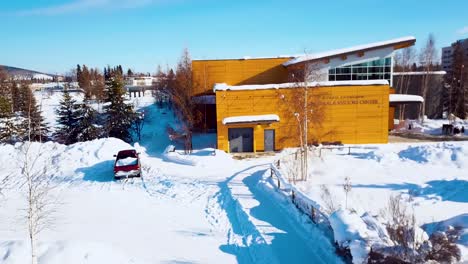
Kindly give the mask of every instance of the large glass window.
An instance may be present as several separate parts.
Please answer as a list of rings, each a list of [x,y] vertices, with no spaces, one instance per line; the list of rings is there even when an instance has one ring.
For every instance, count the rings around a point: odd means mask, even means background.
[[[371,61],[363,63],[334,68],[329,70],[329,81],[350,80],[374,80],[385,79],[391,82],[391,72],[392,58],[388,57],[383,59]]]

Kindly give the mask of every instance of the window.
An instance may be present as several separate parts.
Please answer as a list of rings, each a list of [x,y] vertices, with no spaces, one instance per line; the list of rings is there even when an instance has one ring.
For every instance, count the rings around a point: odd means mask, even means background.
[[[370,80],[387,79],[390,84],[391,78],[391,73],[392,57],[367,62],[334,68],[329,70],[329,81],[354,80]]]

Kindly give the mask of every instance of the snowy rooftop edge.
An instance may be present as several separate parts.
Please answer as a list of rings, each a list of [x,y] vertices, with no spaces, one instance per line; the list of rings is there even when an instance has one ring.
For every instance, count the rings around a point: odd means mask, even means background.
[[[328,51],[315,53],[302,56],[298,57],[287,62],[283,63],[283,66],[288,66],[292,65],[306,61],[319,59],[338,55],[347,53],[351,53],[366,49],[378,48],[378,47],[390,45],[395,44],[406,41],[412,41],[417,39],[412,36],[406,36],[408,37],[403,37],[389,40],[360,45],[346,48]]]
[[[390,103],[395,102],[417,102],[422,103],[424,102],[424,98],[420,96],[416,95],[400,94],[390,94],[389,99]]]
[[[279,122],[280,120],[279,116],[275,114],[269,114],[267,115],[262,115],[242,116],[228,117],[223,119],[222,123],[224,124],[222,125],[231,124],[242,123],[263,122]]]
[[[296,83],[269,84],[255,85],[251,85],[231,86],[224,83],[219,84],[215,84],[214,88],[214,92],[219,91],[225,91],[230,90],[234,91],[241,90],[253,90],[276,89],[284,89],[302,87],[306,86],[309,87],[318,87],[341,86],[350,86],[363,85],[361,86],[370,85],[389,85],[389,82],[386,80],[362,80],[360,81],[330,81],[318,82]]]
[[[302,56],[304,56],[304,54],[287,55],[286,53],[286,55],[270,56],[259,56],[255,57],[251,56],[246,56],[234,58],[222,58],[210,59],[196,58],[191,61],[213,61],[232,60],[251,60],[270,59],[291,59],[296,58]]]
[[[424,71],[420,71],[418,72],[393,72],[394,77],[395,76],[408,75],[427,75],[425,74],[434,75],[444,75],[448,73],[445,71],[430,71],[428,72]]]

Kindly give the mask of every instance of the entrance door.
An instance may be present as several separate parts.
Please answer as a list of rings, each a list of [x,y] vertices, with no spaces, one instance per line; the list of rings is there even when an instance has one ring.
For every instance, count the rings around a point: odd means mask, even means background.
[[[229,128],[228,130],[229,144],[230,148],[230,152],[234,153],[239,152],[253,152],[253,128]]]
[[[264,130],[264,151],[267,152],[271,151],[275,151],[275,130]]]

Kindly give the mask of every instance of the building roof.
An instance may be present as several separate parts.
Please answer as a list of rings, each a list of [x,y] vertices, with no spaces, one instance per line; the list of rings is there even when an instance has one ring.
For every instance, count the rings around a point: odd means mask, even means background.
[[[446,71],[430,71],[428,72],[424,71],[420,71],[418,72],[394,72],[393,74],[394,76],[407,75],[445,75],[446,73]]]
[[[422,103],[424,102],[424,98],[420,96],[416,95],[400,94],[390,94],[389,99],[390,103]]]
[[[317,53],[309,54],[297,57],[296,58],[286,62],[283,65],[287,67],[293,65],[304,62],[328,58],[341,56],[348,55],[354,53],[362,52],[389,47],[396,47],[401,48],[413,45],[416,41],[415,37],[410,36],[404,37],[390,40],[361,45],[356,46],[347,48]]]
[[[243,60],[264,60],[283,59],[292,59],[303,55],[304,54],[300,54],[296,55],[283,55],[267,57],[258,56],[260,57],[245,56],[237,58],[225,58],[207,59],[198,58],[191,60],[194,61],[224,61]]]
[[[286,89],[302,87],[319,87],[342,86],[356,86],[379,85],[389,85],[388,80],[363,80],[359,81],[355,80],[356,81],[325,81],[321,82],[293,83],[274,84],[252,85],[231,86],[224,83],[220,84],[215,84],[214,88],[214,92],[219,91],[225,91],[229,90],[233,91],[242,90],[254,90],[277,89]]]
[[[266,115],[259,115],[243,116],[227,117],[222,120],[223,125],[234,124],[255,123],[264,123],[279,122],[280,120],[279,116],[275,114],[270,114]]]

